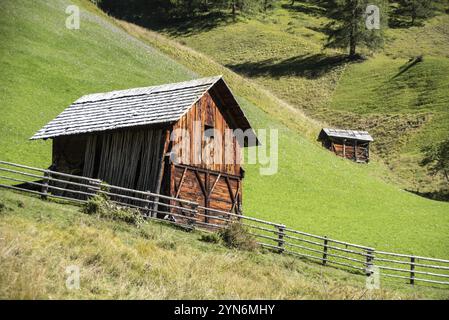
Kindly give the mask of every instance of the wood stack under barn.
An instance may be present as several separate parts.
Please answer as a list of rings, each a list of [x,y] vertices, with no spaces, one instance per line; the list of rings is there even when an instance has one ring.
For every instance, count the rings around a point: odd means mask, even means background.
[[[219,76],[171,84],[88,95],[80,98],[34,135],[32,139],[53,139],[53,170],[100,179],[110,184],[127,188],[163,194],[178,198],[197,202],[209,216],[214,214],[206,208],[241,214],[242,201],[242,181],[244,172],[240,165],[242,148],[246,146],[252,147],[257,145],[258,141],[246,117],[223,78]],[[240,129],[248,134],[245,140],[238,139],[230,130]],[[176,145],[180,154],[175,162],[170,156]],[[185,139],[176,133],[183,128],[191,138]],[[220,220],[203,217],[204,222],[221,223]],[[194,139],[195,135],[200,136],[201,140],[199,144]],[[210,129],[214,129],[214,134],[210,134]]]

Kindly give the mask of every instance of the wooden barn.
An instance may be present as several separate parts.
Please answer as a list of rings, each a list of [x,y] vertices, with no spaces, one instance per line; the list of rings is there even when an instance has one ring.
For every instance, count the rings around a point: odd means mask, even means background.
[[[369,146],[373,139],[367,131],[360,131],[336,129],[323,128],[319,134],[318,139],[322,144],[323,147],[333,152],[337,155],[361,163],[369,163]]]
[[[238,103],[222,77],[220,76],[171,84],[103,93],[92,94],[81,97],[34,135],[31,139],[53,139],[52,170],[100,179],[112,185],[163,194],[182,199],[194,201],[205,207],[230,212],[241,213],[243,169],[240,164],[242,147],[254,146],[259,143],[256,136]],[[233,130],[240,129],[246,133],[245,139],[237,138]],[[178,158],[172,157],[176,147]],[[187,132],[187,138],[177,132]]]

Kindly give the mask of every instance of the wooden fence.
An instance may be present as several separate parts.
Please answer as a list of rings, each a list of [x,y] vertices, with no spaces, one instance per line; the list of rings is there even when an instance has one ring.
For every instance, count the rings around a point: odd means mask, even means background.
[[[377,269],[381,277],[386,277],[403,281],[413,285],[417,283],[427,283],[446,287],[449,283],[449,260],[379,251],[374,248],[350,243],[323,236],[316,235],[292,229],[283,225],[251,217],[203,207],[194,202],[149,192],[141,191],[110,185],[104,186],[100,180],[67,174],[6,162],[0,160],[0,181],[9,181],[5,183],[0,183],[0,187],[36,194],[44,199],[51,197],[59,199],[84,203],[90,197],[98,193],[107,194],[113,202],[121,205],[139,209],[146,218],[161,220],[191,229],[198,227],[202,229],[217,230],[224,227],[232,221],[240,223],[246,227],[262,247],[281,254],[285,254],[313,261],[326,266],[332,266],[369,276]],[[203,222],[209,220],[223,222],[219,223]]]

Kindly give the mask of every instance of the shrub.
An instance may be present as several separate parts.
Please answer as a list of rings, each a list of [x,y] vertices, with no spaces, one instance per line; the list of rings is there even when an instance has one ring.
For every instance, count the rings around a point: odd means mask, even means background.
[[[201,241],[209,243],[220,243],[221,239],[220,234],[216,233],[206,233],[201,235],[200,240]]]
[[[84,205],[82,211],[87,214],[93,215],[97,215],[102,218],[117,221],[121,221],[138,226],[142,225],[144,221],[142,214],[138,210],[117,205],[111,201],[106,195],[100,194],[90,198]]]
[[[105,207],[108,200],[105,196],[101,195],[96,195],[92,197],[83,205],[82,210],[82,212],[86,214],[100,214],[100,211]]]
[[[225,245],[231,248],[235,248],[243,250],[254,251],[258,248],[258,244],[254,238],[240,223],[235,222],[231,224],[226,228],[222,229],[219,234]]]

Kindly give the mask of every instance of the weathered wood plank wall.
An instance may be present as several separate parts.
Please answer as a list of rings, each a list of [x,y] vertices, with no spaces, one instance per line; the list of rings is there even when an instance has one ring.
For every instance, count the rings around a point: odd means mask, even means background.
[[[173,142],[176,145],[182,143],[182,148],[179,157],[181,164],[190,165],[201,168],[240,176],[241,147],[234,135],[230,133],[228,124],[210,94],[206,93],[178,122],[174,124],[173,128],[175,136]],[[205,129],[214,128],[219,135],[214,137],[214,141],[203,139]],[[183,129],[189,131],[190,141],[186,141],[180,134],[176,134],[177,129]],[[201,145],[196,145],[194,140],[195,134],[202,140]],[[226,150],[230,151],[226,157]],[[195,122],[200,125],[195,127]]]
[[[173,197],[194,201],[205,207],[230,212],[240,213],[242,197],[241,146],[230,130],[230,126],[210,94],[206,93],[173,127],[174,136],[173,144],[177,145],[182,144],[182,149],[178,158],[179,163],[171,164],[169,194]],[[203,222],[221,224],[222,220],[199,216]],[[175,133],[180,129],[189,132],[189,140]],[[206,129],[215,129],[213,137],[204,133]],[[215,215],[207,210],[201,209],[205,215]]]
[[[161,164],[162,152],[164,141],[163,129],[149,128],[144,129],[112,132],[99,135],[89,135],[87,139],[87,145],[84,163],[84,176],[98,178],[115,185],[147,191],[155,191],[157,182],[158,175]]]

